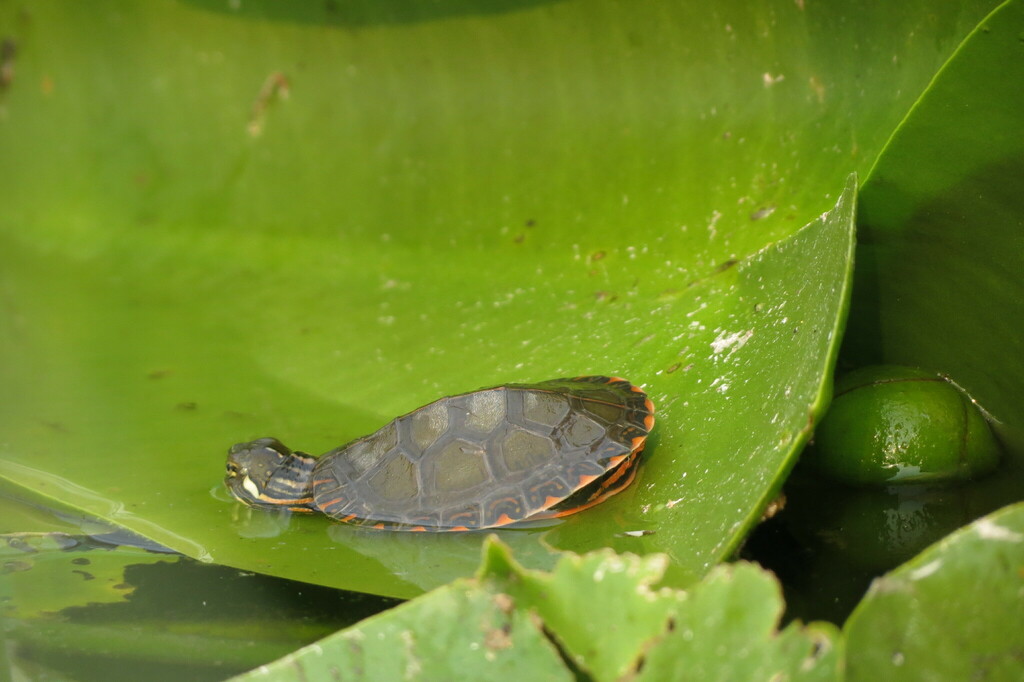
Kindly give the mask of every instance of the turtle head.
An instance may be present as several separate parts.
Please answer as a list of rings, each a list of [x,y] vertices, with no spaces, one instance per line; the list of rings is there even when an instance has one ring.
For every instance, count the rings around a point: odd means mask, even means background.
[[[263,438],[257,440],[236,444],[230,448],[227,459],[225,485],[236,499],[250,506],[263,509],[284,509],[303,512],[313,511],[312,502],[311,475],[316,459],[304,453],[292,451],[274,438]]]

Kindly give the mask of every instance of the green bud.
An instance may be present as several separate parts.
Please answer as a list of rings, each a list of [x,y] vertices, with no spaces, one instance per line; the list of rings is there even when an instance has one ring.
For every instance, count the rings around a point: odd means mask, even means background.
[[[939,375],[914,368],[884,365],[861,368],[844,376],[836,383],[832,405],[815,433],[815,447],[808,452],[808,463],[830,478],[846,483],[860,485],[890,485],[962,481],[985,475],[997,466],[999,447],[985,419],[974,402],[954,385]]]

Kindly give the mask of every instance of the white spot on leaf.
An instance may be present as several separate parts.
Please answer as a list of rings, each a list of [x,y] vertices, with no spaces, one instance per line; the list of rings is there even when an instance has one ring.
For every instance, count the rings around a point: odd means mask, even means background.
[[[975,527],[979,536],[985,539],[1015,542],[1019,542],[1024,540],[1024,534],[1019,533],[998,525],[990,520],[986,519],[977,523]]]
[[[914,570],[909,573],[909,579],[916,581],[928,577],[937,571],[941,567],[942,561],[937,559]]]
[[[720,354],[728,350],[730,355],[744,345],[752,336],[754,332],[750,329],[745,331],[729,333],[721,332],[711,344],[712,349],[715,354]]]

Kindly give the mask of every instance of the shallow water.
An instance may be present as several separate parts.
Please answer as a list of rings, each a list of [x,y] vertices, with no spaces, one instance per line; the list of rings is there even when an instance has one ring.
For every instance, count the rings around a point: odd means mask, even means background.
[[[92,521],[56,516],[34,505],[3,498],[5,532],[15,525],[47,528],[36,532],[9,532],[1,537],[0,604],[6,660],[0,660],[1,679],[119,680],[219,680],[262,665],[362,619],[400,603],[396,600],[307,584],[195,561],[137,537]]]

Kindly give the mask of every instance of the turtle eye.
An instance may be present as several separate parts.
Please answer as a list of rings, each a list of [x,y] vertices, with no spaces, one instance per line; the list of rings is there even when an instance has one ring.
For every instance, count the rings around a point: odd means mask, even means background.
[[[229,476],[236,476],[239,472],[238,466],[232,462],[228,462],[226,466],[226,471]]]

